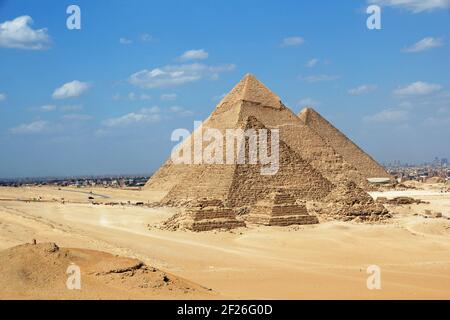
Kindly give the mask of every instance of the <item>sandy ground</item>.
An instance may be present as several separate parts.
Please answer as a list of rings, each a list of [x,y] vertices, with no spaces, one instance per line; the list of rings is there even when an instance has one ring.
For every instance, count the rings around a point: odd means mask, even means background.
[[[131,202],[152,200],[159,195],[149,195],[142,192],[110,189],[83,189],[36,187],[32,188],[0,188],[0,251],[36,239],[40,242],[54,242],[63,247],[93,249],[142,260],[147,264],[214,290],[223,298],[242,299],[382,299],[399,298],[450,299],[450,220],[443,218],[425,218],[421,215],[425,209],[431,209],[450,216],[450,193],[442,194],[437,187],[427,187],[423,190],[390,191],[371,194],[375,198],[379,196],[390,197],[404,195],[422,199],[431,203],[389,208],[397,214],[387,223],[373,225],[336,222],[330,222],[312,226],[282,227],[253,227],[227,232],[196,233],[179,231],[175,232],[160,230],[155,226],[175,213],[176,209],[161,209],[131,206],[111,206],[90,204],[88,198],[92,190],[96,202]],[[381,290],[368,290],[366,284],[368,275],[366,271],[369,265],[378,265],[381,269]],[[41,201],[30,202],[22,201],[40,197]],[[176,298],[184,298],[182,293]]]

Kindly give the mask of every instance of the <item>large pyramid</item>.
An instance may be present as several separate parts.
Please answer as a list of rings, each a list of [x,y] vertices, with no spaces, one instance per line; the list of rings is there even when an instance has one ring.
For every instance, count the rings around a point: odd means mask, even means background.
[[[202,129],[215,128],[224,133],[226,129],[235,128],[240,128],[244,129],[256,122],[261,126],[271,129],[280,129],[280,162],[284,162],[276,176],[260,176],[258,167],[254,165],[195,165],[185,165],[175,164],[169,159],[152,177],[144,187],[148,190],[166,191],[165,202],[214,197],[225,200],[229,198],[243,197],[247,200],[237,201],[236,205],[243,203],[253,203],[258,199],[254,192],[263,194],[269,188],[287,185],[297,189],[297,193],[307,198],[320,198],[328,193],[331,188],[331,183],[338,183],[344,180],[354,181],[358,185],[365,185],[366,180],[356,169],[348,163],[316,133],[302,122],[294,113],[281,103],[280,99],[253,76],[247,74],[218,105],[212,113],[202,124]],[[246,180],[251,189],[262,189],[243,195],[240,189],[247,187]],[[193,143],[194,132],[188,140]],[[256,179],[258,183],[253,183],[252,179]]]
[[[349,163],[354,167],[366,178],[374,178],[383,177],[392,178],[387,171],[370,156],[359,147],[312,108],[305,108],[298,114],[301,121],[321,137],[335,150]]]
[[[184,141],[185,145],[194,145],[194,138],[210,128],[216,129],[225,135],[226,129],[271,129],[279,129],[279,169],[275,175],[261,175],[261,164],[176,164],[170,159],[154,174],[146,184],[145,189],[164,193],[161,203],[166,205],[187,206],[202,199],[220,200],[225,207],[240,210],[240,208],[249,209],[265,200],[269,195],[282,189],[296,200],[315,202],[325,201],[338,185],[351,181],[360,192],[367,183],[365,177],[353,166],[349,163],[318,134],[304,123],[280,101],[279,97],[274,94],[252,75],[246,75],[218,105],[209,117]],[[208,148],[211,142],[201,141],[203,148]],[[246,143],[246,155],[249,150]]]

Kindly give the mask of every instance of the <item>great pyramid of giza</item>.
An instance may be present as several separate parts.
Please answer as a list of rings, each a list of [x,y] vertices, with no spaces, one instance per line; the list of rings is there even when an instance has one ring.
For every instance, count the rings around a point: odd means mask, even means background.
[[[276,192],[282,188],[297,200],[317,202],[323,201],[339,184],[350,181],[359,186],[366,186],[367,180],[338,153],[282,103],[279,98],[253,76],[247,74],[218,105],[209,117],[183,142],[182,146],[192,146],[196,137],[208,129],[217,129],[223,134],[229,129],[279,130],[279,168],[275,175],[261,175],[261,164],[240,164],[236,162],[232,164],[184,164],[174,163],[171,158],[150,178],[144,189],[161,192],[165,194],[161,201],[162,205],[187,206],[202,199],[215,199],[221,201],[225,207],[237,209],[247,208],[247,212],[257,203],[267,198],[269,194]],[[211,143],[201,140],[202,148],[207,148]],[[245,154],[248,154],[248,145],[245,143]],[[330,210],[324,210],[329,214],[333,214]]]
[[[339,130],[312,108],[309,107],[304,109],[298,114],[301,121],[321,137],[335,150],[349,163],[354,167],[366,178],[377,178],[381,177],[392,178],[388,172],[370,156],[366,153]]]

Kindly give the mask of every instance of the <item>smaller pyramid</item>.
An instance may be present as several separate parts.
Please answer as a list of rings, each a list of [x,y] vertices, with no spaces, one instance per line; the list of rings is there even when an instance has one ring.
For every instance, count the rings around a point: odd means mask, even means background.
[[[189,205],[185,210],[172,217],[164,223],[164,228],[170,230],[185,229],[197,232],[209,231],[211,230],[220,229],[229,230],[240,227],[245,227],[245,223],[243,221],[237,220],[235,211],[231,208],[225,206],[221,200],[217,199],[210,199],[204,198],[191,203]]]
[[[265,199],[258,202],[256,204],[251,210],[246,219],[247,222],[253,224],[257,224],[269,226],[281,226],[298,225],[315,224],[319,223],[318,218],[308,214],[306,206],[303,204],[297,204],[294,197],[284,191],[280,190],[272,193]]]
[[[339,154],[361,174],[367,179],[372,178],[388,178],[392,179],[392,177],[384,168],[340,131],[313,109],[308,107],[302,110],[299,114],[300,120],[317,134],[330,146]]]

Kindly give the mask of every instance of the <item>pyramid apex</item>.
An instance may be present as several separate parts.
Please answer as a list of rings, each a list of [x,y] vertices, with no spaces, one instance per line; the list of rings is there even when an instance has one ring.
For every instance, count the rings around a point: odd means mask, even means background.
[[[251,73],[247,73],[228,95],[224,99],[230,101],[234,100],[236,101],[240,100],[252,102],[257,103],[263,106],[279,109],[281,108],[281,103],[280,98],[269,89],[252,74]]]
[[[299,112],[298,116],[303,123],[306,124],[307,124],[312,120],[311,117],[317,116],[321,117],[319,113],[312,107],[309,106],[304,108]]]

